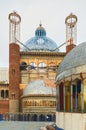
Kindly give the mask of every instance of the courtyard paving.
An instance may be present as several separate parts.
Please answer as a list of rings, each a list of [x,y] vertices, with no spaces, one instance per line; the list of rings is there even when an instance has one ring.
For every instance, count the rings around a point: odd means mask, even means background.
[[[46,122],[30,122],[16,121],[0,121],[0,130],[40,130],[40,128],[45,126],[50,123]]]

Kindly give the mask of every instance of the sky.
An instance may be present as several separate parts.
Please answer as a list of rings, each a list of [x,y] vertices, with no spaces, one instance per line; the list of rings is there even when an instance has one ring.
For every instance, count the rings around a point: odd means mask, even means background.
[[[29,39],[34,36],[35,36],[35,31],[38,26],[39,26],[41,20],[42,25],[45,29],[48,37],[50,38],[57,43],[57,47],[66,41],[66,31],[65,18],[71,13],[75,14],[78,18],[77,27],[77,45],[85,41],[86,41],[86,31],[85,33],[86,25],[86,0],[0,0],[0,41],[1,46],[0,49],[0,67],[8,67],[9,65],[9,23],[8,16],[11,12],[16,11],[21,17],[21,25],[20,36],[20,40],[23,44],[24,43]],[[60,48],[61,53],[62,52],[65,51],[65,44],[64,46]]]

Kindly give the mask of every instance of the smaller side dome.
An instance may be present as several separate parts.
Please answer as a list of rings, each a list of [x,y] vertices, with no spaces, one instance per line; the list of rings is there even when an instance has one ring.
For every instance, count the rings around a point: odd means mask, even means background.
[[[39,24],[39,26],[36,30],[35,32],[35,36],[39,36],[38,37],[42,36],[46,36],[46,32],[44,28],[43,29],[42,24]]]
[[[38,95],[42,94],[45,95],[51,95],[49,94],[53,95],[51,94],[56,95],[56,88],[51,87],[47,87],[44,80],[43,79],[39,79],[37,80],[31,81],[26,87],[23,92],[23,96],[30,95],[31,94],[32,95],[37,94]]]

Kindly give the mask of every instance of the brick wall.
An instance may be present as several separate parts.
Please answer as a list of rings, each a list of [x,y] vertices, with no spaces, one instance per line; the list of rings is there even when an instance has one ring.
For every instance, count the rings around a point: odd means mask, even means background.
[[[0,100],[0,114],[2,114],[8,112],[9,112],[9,100]]]

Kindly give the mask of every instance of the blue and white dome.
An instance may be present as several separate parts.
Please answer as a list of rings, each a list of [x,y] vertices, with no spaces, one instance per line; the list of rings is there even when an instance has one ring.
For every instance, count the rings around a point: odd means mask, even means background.
[[[28,48],[30,49],[28,51],[45,51],[54,52],[58,52],[57,45],[54,41],[47,37],[46,36],[46,32],[44,28],[43,28],[41,23],[37,29],[36,29],[35,33],[35,37],[33,37],[26,42],[25,45],[27,48],[26,48],[24,46],[23,51],[27,51],[27,49]]]

